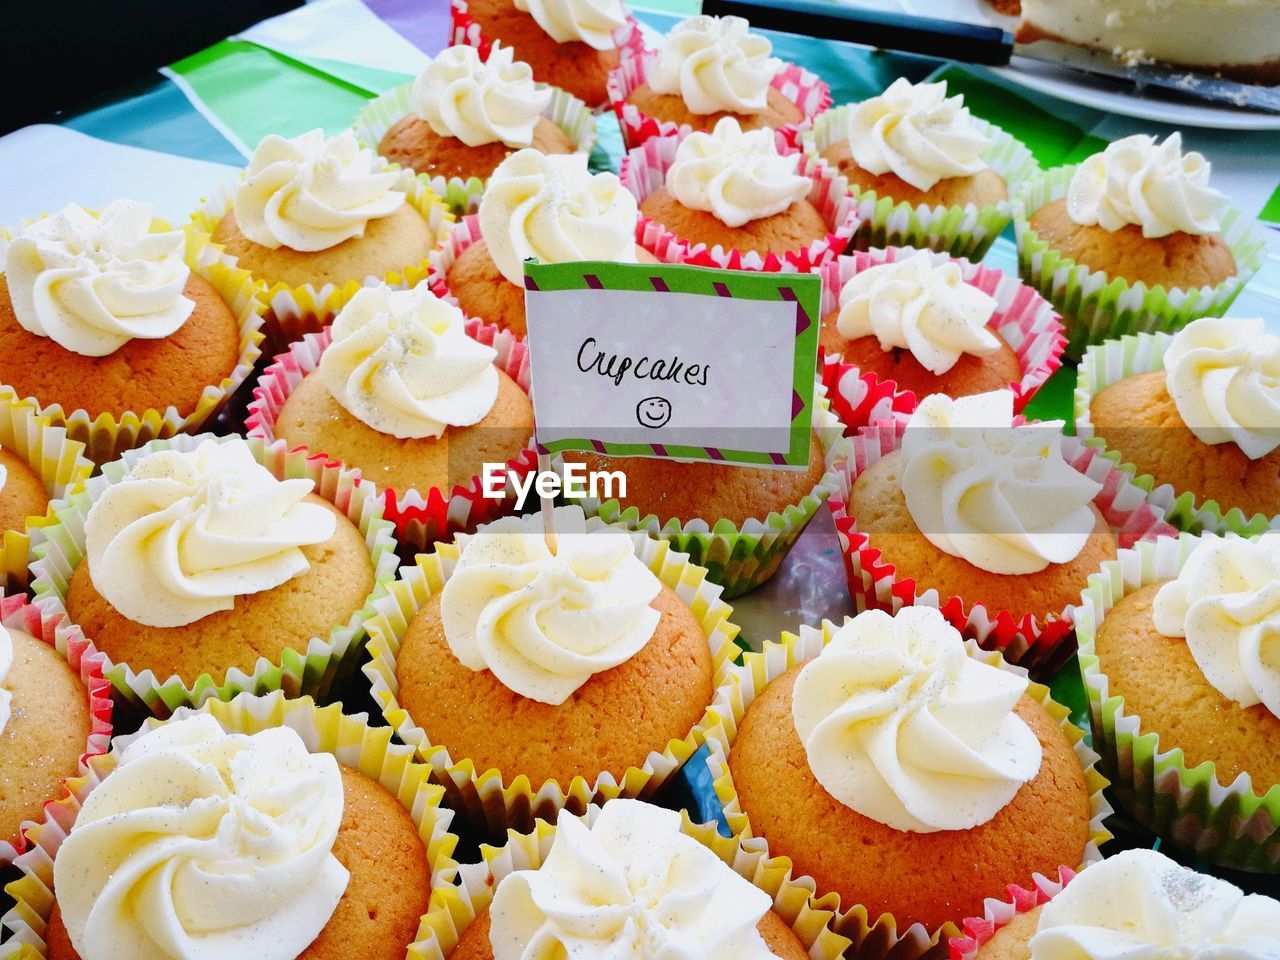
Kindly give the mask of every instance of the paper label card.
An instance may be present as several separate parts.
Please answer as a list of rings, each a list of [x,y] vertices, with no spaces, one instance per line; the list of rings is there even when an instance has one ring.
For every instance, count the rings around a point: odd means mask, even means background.
[[[801,468],[808,465],[820,308],[820,278],[815,274],[756,273],[677,265],[582,262],[544,265],[525,263],[526,309],[537,442],[542,452],[591,451],[612,456],[644,456],[720,461],[747,465]]]

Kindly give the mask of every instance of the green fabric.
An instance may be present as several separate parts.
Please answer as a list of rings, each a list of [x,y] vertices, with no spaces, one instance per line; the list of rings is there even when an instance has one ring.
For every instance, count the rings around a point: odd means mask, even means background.
[[[1067,362],[1049,378],[1024,409],[1023,414],[1027,419],[1044,420],[1064,420],[1067,434],[1074,434],[1073,413],[1073,395],[1076,383],[1076,367],[1074,363]]]
[[[1259,218],[1271,223],[1280,223],[1280,188],[1277,188],[1265,206]]]

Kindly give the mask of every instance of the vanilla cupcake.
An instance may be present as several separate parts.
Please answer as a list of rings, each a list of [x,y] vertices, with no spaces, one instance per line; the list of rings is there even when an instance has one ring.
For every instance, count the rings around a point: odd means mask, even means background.
[[[1132,332],[1176,329],[1196,317],[1221,314],[1260,264],[1261,243],[1252,236],[1251,223],[1229,208],[1227,197],[1210,185],[1211,165],[1199,152],[1182,152],[1181,134],[1175,131],[1162,142],[1141,133],[1116,141],[1075,167],[1061,167],[1030,183],[1021,193],[1017,228],[1020,266],[1024,277],[1055,303],[1067,319],[1071,355],[1078,356],[1085,345]]]
[[[381,286],[363,288],[342,308],[329,331],[303,339],[262,375],[249,418],[250,434],[268,441],[276,439],[355,468],[389,494],[388,518],[409,533],[419,506],[435,500],[453,500],[452,515],[433,525],[432,537],[444,535],[452,522],[470,530],[500,506],[483,500],[481,478],[485,463],[507,464],[524,456],[533,435],[533,409],[527,393],[527,352],[509,337],[493,336],[484,344],[466,334],[464,317],[457,307],[434,296],[424,285],[404,292]],[[425,549],[428,541],[414,536],[414,545]]]
[[[269,288],[268,330],[276,341],[285,342],[320,327],[368,279],[409,286],[423,275],[427,254],[434,248],[448,216],[441,201],[407,170],[395,170],[370,149],[361,148],[351,130],[330,138],[318,129],[288,139],[272,134],[262,139],[237,183],[195,215],[197,225],[211,234],[213,242]]]
[[[485,321],[523,337],[526,332],[523,262],[531,257],[545,263],[597,260],[621,262],[654,261],[654,257],[636,244],[637,201],[613,173],[590,174],[586,155],[545,155],[530,148],[511,155],[497,167],[481,200],[477,218],[468,218],[451,232],[444,248],[432,255],[431,289],[453,299],[468,317]]]
[[[948,98],[946,82],[914,84],[899,77],[880,95],[826,112],[802,138],[806,151],[838,170],[857,199],[862,221],[858,242],[866,246],[914,246],[979,259],[1011,219],[1010,188],[1037,168],[1028,150],[1002,130],[971,115],[960,94]]]
[[[514,60],[513,50],[495,44],[487,59],[482,59],[476,48],[462,45],[448,47],[431,60],[413,83],[371,103],[356,124],[357,132],[377,134],[369,138],[384,158],[432,178],[432,184],[455,180],[487,179],[502,160],[516,150],[530,147],[549,154],[589,152],[595,127],[583,102],[551,87],[535,83],[529,64]],[[377,118],[390,110],[393,101],[403,112],[387,126]]]
[[[834,183],[818,174],[799,152],[780,153],[774,131],[762,129],[744,131],[734,117],[724,117],[711,132],[692,132],[682,137],[653,138],[625,156],[620,179],[639,199],[643,244],[662,260],[721,266],[807,269],[844,250],[857,224],[853,208]]]
[[[153,218],[150,204],[118,199],[96,214],[74,204],[25,225],[7,244],[0,281],[0,393],[34,401],[40,411],[89,447],[89,455],[99,463],[149,439],[198,428],[212,416],[244,378],[259,354],[261,310],[249,279],[217,261],[206,244]]]

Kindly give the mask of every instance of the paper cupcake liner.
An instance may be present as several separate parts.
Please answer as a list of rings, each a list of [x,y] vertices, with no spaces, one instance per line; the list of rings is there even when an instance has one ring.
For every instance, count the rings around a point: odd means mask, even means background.
[[[1009,924],[1015,917],[1029,912],[1053,899],[1075,877],[1075,871],[1061,866],[1057,880],[1037,875],[1031,889],[1011,883],[1007,889],[1008,899],[1003,901],[990,898],[984,903],[984,916],[965,919],[961,925],[962,933],[949,940],[949,960],[976,960],[980,950],[1001,928]]]
[[[798,634],[783,633],[779,642],[767,642],[761,651],[744,653],[741,665],[728,661],[720,671],[711,711],[715,722],[707,730],[711,753],[708,763],[732,835],[748,839],[754,835],[748,816],[741,806],[726,759],[748,708],[765,687],[792,667],[818,656],[839,626],[825,619],[820,627],[801,626]],[[852,941],[847,960],[943,960],[947,955],[949,938],[959,934],[958,919],[932,931],[917,923],[904,928],[891,913],[872,919],[862,904],[841,904],[838,894],[820,890],[812,878],[802,880],[823,897],[819,902],[838,914],[832,930]],[[1084,865],[1102,858],[1098,848],[1111,837],[1103,822],[1113,812],[1103,793],[1109,782],[1097,769],[1098,755],[1087,745],[1085,732],[1071,722],[1069,709],[1053,700],[1048,688],[1030,680],[1027,693],[1049,712],[1072,744],[1083,769],[1090,794],[1090,833],[1084,855]],[[1024,676],[1026,670],[1006,662],[997,651],[982,650],[972,638],[965,640],[969,655],[981,662]],[[1031,877],[1009,877],[1009,883],[1041,883],[1039,875]],[[782,861],[787,859],[781,851],[774,851]]]
[[[361,145],[376,152],[384,136],[397,123],[412,112],[411,98],[412,82],[395,87],[369,101],[356,117],[352,127]],[[552,101],[542,115],[566,133],[573,142],[578,152],[590,154],[596,142],[595,116],[584,102],[563,90],[540,83],[536,87],[552,89]],[[426,178],[427,186],[455,213],[461,215],[476,212],[485,181],[479,178],[446,177],[437,175]]]
[[[84,456],[84,444],[70,438],[65,427],[52,425],[48,418],[39,414],[37,404],[32,400],[0,399],[0,448],[9,451],[24,461],[40,479],[51,501],[62,498],[90,476],[96,466]],[[30,531],[54,522],[51,509],[42,515],[27,517],[23,529],[3,531],[0,537],[0,594],[24,593],[28,585]]]
[[[835,465],[844,455],[843,425],[831,411],[821,385],[817,383],[813,424],[825,457],[827,470],[808,495],[760,519],[750,519],[739,526],[724,518],[697,518],[684,522],[674,518],[663,519],[654,514],[642,515],[636,506],[624,507],[616,498],[603,502],[590,496],[573,500],[586,514],[669,543],[673,549],[688,555],[690,562],[706,569],[708,579],[722,587],[724,597],[728,600],[752,590],[772,577],[811,519],[836,487]],[[552,463],[557,470],[562,469],[563,461],[558,455]]]
[[[828,171],[802,155],[797,173],[809,178],[813,185],[807,199],[817,208],[826,223],[827,235],[804,248],[787,251],[781,255],[769,253],[763,256],[755,251],[726,250],[718,244],[710,248],[704,243],[692,243],[643,214],[637,218],[636,241],[664,262],[733,269],[807,272],[846,250],[858,224],[857,211],[843,184],[839,184]],[[628,152],[622,159],[620,177],[623,184],[640,202],[665,185],[667,173],[674,161],[679,144],[686,134],[651,138]],[[794,152],[794,148],[784,148],[784,152]]]
[[[855,241],[860,248],[910,247],[929,249],[974,261],[980,260],[1014,216],[1016,192],[1021,183],[1038,173],[1039,167],[1029,149],[1006,131],[977,117],[972,117],[973,127],[993,141],[981,159],[1006,181],[1009,199],[990,205],[938,206],[916,205],[878,196],[874,190],[860,191],[839,177],[856,201],[861,224]],[[819,155],[834,143],[846,139],[847,118],[857,104],[849,104],[829,110],[816,118],[811,126],[800,134],[800,147],[817,162],[829,166]]]
[[[490,905],[498,883],[517,870],[540,869],[552,847],[556,826],[540,819],[529,833],[510,832],[503,847],[481,846],[482,861],[459,867],[457,886],[439,887],[433,891],[432,908],[424,926],[430,933],[410,952],[409,960],[446,960],[469,925]],[[773,899],[773,909],[792,929],[812,960],[839,960],[850,941],[832,931],[833,913],[814,902],[811,888],[791,877],[789,860],[770,856],[767,846],[761,839],[727,838],[720,835],[712,824],[699,825],[691,822],[685,815],[681,831],[706,846],[729,867]],[[591,825],[600,813],[600,806],[588,807],[583,819]]]
[[[955,258],[965,282],[981,290],[996,300],[997,306],[988,326],[1006,341],[1016,354],[1022,376],[1017,382],[1009,384],[1014,396],[1014,412],[1020,412],[1054,372],[1061,367],[1066,340],[1061,321],[1051,304],[1018,278],[961,258]],[[886,250],[878,249],[840,257],[818,269],[823,281],[822,318],[839,309],[839,294],[845,283],[858,273],[871,267],[900,260],[919,252],[911,249],[890,248]],[[937,265],[953,258],[935,251],[930,253],[932,262]]]
[[[198,431],[215,417],[250,374],[261,353],[264,304],[260,286],[200,230],[186,229],[186,262],[190,269],[211,284],[235,316],[239,326],[239,351],[235,368],[218,383],[206,386],[192,411],[184,416],[173,405],[163,410],[151,408],[140,411],[104,412],[95,417],[83,408],[68,412],[59,404],[41,405],[38,397],[19,398],[12,387],[0,384],[0,404],[16,401],[32,404],[56,427],[63,427],[70,438],[84,445],[84,455],[99,465],[115,459],[125,451],[150,441]]]
[[[619,66],[610,73],[607,83],[608,96],[621,128],[625,147],[633,148],[654,137],[684,135],[692,131],[692,126],[655,118],[646,114],[628,100],[633,91],[647,82],[647,75],[659,55],[658,50],[644,50],[641,43],[624,50]],[[776,128],[788,144],[796,144],[800,130],[829,108],[833,102],[829,86],[816,75],[795,64],[786,63],[769,85],[804,112],[802,120]]]
[[[425,259],[380,276],[349,280],[341,284],[326,284],[319,288],[311,284],[295,287],[279,282],[271,284],[268,278],[259,278],[265,290],[262,296],[265,307],[263,321],[269,349],[279,350],[308,333],[316,333],[329,324],[340,309],[362,286],[384,283],[396,289],[410,289],[427,276],[427,263]],[[410,170],[401,170],[396,189],[405,191],[407,201],[421,214],[437,244],[454,218],[443,200],[431,190],[425,177],[416,176]],[[192,215],[192,223],[197,231],[211,236],[232,205],[237,182],[223,184]],[[235,258],[223,257],[234,265]]]
[[[1116,560],[1104,563],[1100,572],[1089,577],[1077,618],[1081,671],[1089,699],[1094,744],[1111,779],[1114,797],[1139,823],[1157,835],[1215,863],[1232,868],[1280,874],[1280,784],[1271,785],[1261,794],[1245,772],[1225,785],[1210,760],[1189,768],[1178,744],[1141,729],[1141,718],[1127,712],[1124,697],[1112,693],[1095,651],[1096,630],[1109,611],[1130,591],[1175,577],[1201,538],[1185,533],[1176,538],[1165,537],[1121,551]]]
[[[47,613],[20,596],[0,596],[0,625],[24,632],[56,649],[85,687],[90,725],[83,752],[78,762],[78,776],[83,776],[92,758],[106,752],[112,733],[112,703],[109,693],[109,684],[103,677],[104,658],[84,637],[78,627],[62,628],[58,617]],[[28,847],[27,831],[38,826],[29,820],[17,836],[0,837],[0,867],[8,865]],[[57,796],[47,797],[46,810],[67,795],[75,778],[71,777],[64,780]]]
[[[1221,217],[1221,234],[1235,259],[1237,274],[1215,286],[1188,289],[1153,287],[1119,277],[1110,280],[1105,271],[1092,269],[1055,251],[1030,226],[1030,216],[1050,202],[1065,197],[1076,166],[1054,168],[1024,183],[1015,195],[1015,226],[1020,274],[1062,313],[1068,338],[1067,356],[1078,359],[1087,345],[1139,332],[1175,331],[1200,316],[1221,316],[1265,260],[1265,243],[1252,219],[1230,208]]]
[[[128,663],[114,663],[104,651],[104,672],[119,703],[164,717],[183,706],[198,706],[210,699],[227,700],[242,692],[262,694],[281,689],[290,696],[312,695],[324,699],[332,688],[355,670],[366,638],[365,623],[372,614],[371,603],[384,595],[395,573],[396,557],[392,524],[383,519],[384,501],[373,485],[341,466],[299,451],[288,451],[284,443],[267,444],[253,438],[247,441],[257,460],[279,479],[312,479],[315,493],[339,508],[365,537],[374,568],[375,586],[365,606],[342,624],[335,624],[326,638],[313,637],[304,651],[289,649],[275,665],[260,657],[249,674],[236,667],[217,679],[206,672],[189,683],[176,675],[160,679],[150,669],[137,673]],[[223,443],[233,439],[201,435],[155,441],[103,467],[103,472],[53,506],[56,522],[37,531],[32,549],[31,582],[36,604],[51,616],[65,618],[59,630],[75,630],[65,607],[67,587],[85,552],[84,522],[93,503],[105,488],[121,480],[139,458],[161,449],[192,450],[205,439]]]
[[[581,814],[590,802],[602,802],[619,796],[647,799],[683,765],[702,743],[696,728],[680,740],[672,740],[650,753],[642,766],[629,768],[620,778],[603,771],[592,782],[579,775],[565,786],[552,780],[536,785],[518,771],[480,770],[469,758],[452,755],[447,748],[434,744],[398,701],[397,655],[410,623],[429,597],[440,592],[451,574],[467,538],[464,534],[452,543],[440,543],[432,554],[419,554],[414,565],[404,567],[386,595],[373,602],[374,614],[367,624],[370,637],[369,659],[362,667],[387,723],[433,767],[436,780],[445,787],[449,804],[495,838],[508,829],[532,830],[536,817],[552,821],[561,807]],[[663,541],[652,540],[640,533],[631,533],[638,557],[691,608],[707,637],[714,667],[736,655],[737,627],[729,621],[732,610],[721,598],[721,590],[706,578],[706,572]],[[588,532],[608,526],[596,517],[587,521]]]
[[[1126,459],[1125,452],[1110,448],[1104,439],[1095,435],[1090,410],[1093,399],[1104,389],[1126,378],[1164,369],[1163,356],[1174,335],[1164,332],[1135,334],[1088,347],[1079,366],[1077,383],[1074,393],[1074,417],[1076,434],[1086,445],[1096,448],[1122,471],[1130,475],[1135,485],[1149,492],[1149,499],[1164,511],[1168,522],[1181,530],[1196,533],[1208,532],[1252,535],[1280,525],[1280,515],[1272,517],[1259,513],[1249,516],[1241,508],[1211,500],[1201,500],[1195,491],[1179,491],[1150,474],[1141,474],[1137,466]]]
[[[514,507],[514,489],[508,489],[508,495],[498,499],[485,497],[481,477],[477,476],[467,485],[455,485],[450,492],[434,487],[423,492],[413,488],[400,493],[389,487],[383,488],[387,506],[383,518],[395,525],[396,536],[402,546],[415,553],[461,532],[474,532],[476,526],[510,512]],[[247,436],[270,444],[276,440],[275,428],[280,411],[301,380],[318,368],[321,357],[332,341],[329,327],[317,334],[309,334],[289,347],[259,378],[246,422]],[[466,322],[467,334],[497,350],[496,366],[529,392],[529,353],[525,341],[495,327],[473,320]],[[506,464],[507,470],[523,478],[537,468],[537,455],[530,444]],[[344,465],[325,453],[300,446],[293,450]]]
[[[873,373],[863,374],[857,366],[842,361],[838,356],[828,355],[821,358],[819,376],[831,406],[831,411],[841,422],[846,437],[851,437],[860,429],[878,420],[892,419],[900,415],[908,415],[916,409],[917,399],[913,392],[899,390],[893,381],[882,381]]]
[[[983,649],[1000,651],[1004,659],[1043,678],[1057,669],[1074,650],[1073,605],[1069,605],[1058,615],[1042,620],[1024,611],[989,609],[975,598],[941,597],[934,587],[918,593],[914,579],[897,579],[892,559],[883,557],[848,511],[848,499],[854,484],[864,470],[899,448],[907,418],[902,416],[867,427],[851,439],[847,459],[835,466],[837,485],[830,502],[844,559],[849,588],[856,610],[879,609],[895,613],[904,606],[919,605],[935,606],[964,637],[975,639]],[[1142,488],[1095,449],[1070,436],[1063,437],[1062,454],[1068,464],[1103,485],[1094,503],[1116,534],[1120,547],[1176,532]]]
[[[433,887],[451,885],[457,877],[457,864],[453,857],[458,839],[450,830],[453,813],[440,805],[444,791],[429,782],[429,768],[415,761],[411,749],[394,742],[389,728],[370,726],[364,714],[346,715],[339,704],[320,707],[309,697],[291,701],[278,691],[264,696],[240,695],[230,702],[210,701],[197,710],[183,709],[174,714],[174,720],[202,712],[213,715],[228,732],[250,735],[272,728],[290,727],[300,735],[310,752],[332,754],[343,764],[378,782],[396,797],[413,821],[426,849]],[[69,795],[49,807],[46,822],[28,832],[33,847],[16,861],[23,874],[4,888],[16,903],[0,920],[0,929],[9,936],[3,950],[22,949],[15,956],[24,960],[46,957],[45,931],[54,906],[53,867],[55,857],[70,832],[86,798],[117,767],[117,750],[136,739],[136,735],[119,738],[111,752],[89,759],[84,775],[69,784]],[[418,941],[430,931],[423,915],[417,936]],[[153,729],[161,723],[150,718],[145,729]]]

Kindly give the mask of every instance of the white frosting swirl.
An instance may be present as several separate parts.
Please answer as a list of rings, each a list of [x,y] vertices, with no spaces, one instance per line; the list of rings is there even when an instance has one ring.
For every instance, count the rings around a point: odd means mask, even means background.
[[[495,170],[481,200],[478,213],[482,233],[491,256],[504,278],[523,288],[523,261],[532,257],[546,263],[598,260],[635,263],[635,227],[638,211],[636,200],[613,173],[590,174],[585,154],[548,155],[526,148],[507,157]]]
[[[190,451],[162,450],[140,458],[124,478],[104,488],[85,519],[86,556],[94,588],[124,617],[156,628],[189,624],[217,611],[233,609],[235,597],[270,590],[310,568],[301,546],[327,541],[336,531],[335,515],[320,505],[303,502],[315,485],[308,479],[277,480],[254,456],[245,441],[237,438],[222,442],[207,439]]]
[[[552,88],[535,86],[531,67],[526,63],[515,61],[513,51],[495,43],[487,61],[482,61],[476,48],[461,44],[448,47],[431,60],[412,86],[410,108],[440,136],[455,138],[472,147],[498,142],[512,148],[528,147],[532,142],[536,125],[552,100]]]
[[[90,357],[108,356],[132,339],[161,339],[177,331],[192,314],[196,303],[182,294],[191,272],[184,260],[185,240],[181,230],[152,232],[151,204],[118,199],[96,216],[75,204],[69,204],[58,213],[29,223],[7,248],[5,273],[16,320],[29,333],[50,339],[71,352]]]
[[[12,637],[4,626],[0,624],[0,733],[3,733],[11,714],[12,692],[6,686],[8,674],[13,665],[14,655]]]
[[[626,13],[621,0],[514,0],[516,9],[530,14],[542,30],[558,43],[580,41],[597,50],[613,50],[616,46],[613,34],[627,23]]]
[[[808,195],[813,185],[810,178],[797,174],[801,154],[779,155],[773,131],[768,129],[743,132],[735,117],[723,117],[711,133],[693,132],[680,143],[666,177],[666,188],[676,200],[689,209],[707,211],[729,227],[740,227],[751,221],[781,213]]]
[[[490,411],[498,395],[499,381],[493,362],[497,351],[468,337],[460,309],[435,297],[424,285],[398,292],[381,285],[363,288],[341,309],[331,328],[332,342],[321,357],[319,372],[328,391],[352,415],[375,430],[401,438],[439,438],[449,426],[470,426],[482,420]]]
[[[252,956],[261,960],[295,960],[327,924],[348,883],[350,874],[331,853],[343,814],[344,796],[338,764],[331,754],[309,754],[297,732],[281,726],[251,736],[227,734],[213,717],[202,714],[164,724],[117,749],[118,765],[88,796],[53,865],[57,899],[70,940],[82,960],[203,960]]]
[[[1256,460],[1271,454],[1280,444],[1280,338],[1267,334],[1262,318],[1205,318],[1193,321],[1174,336],[1163,356],[1167,388],[1184,423],[1200,441],[1213,445],[1232,442],[1250,459]]]
[[[773,79],[784,66],[781,60],[771,56],[772,46],[767,38],[749,32],[749,21],[737,16],[718,17],[699,15],[685,20],[672,28],[648,76],[649,87],[658,93],[681,96],[687,109],[694,114],[704,115],[725,111],[741,114],[755,114],[766,110],[768,91]]]
[[[894,616],[872,609],[848,621],[796,676],[791,715],[816,780],[836,799],[857,812],[899,831],[928,832],[969,829],[992,819],[1039,770],[1043,750],[1034,732],[1012,710],[1027,688],[1026,677],[969,658],[960,634],[932,607],[904,607]]]
[[[847,136],[854,161],[864,170],[877,176],[891,173],[918,190],[927,191],[943,179],[972,176],[987,168],[982,156],[991,144],[990,138],[976,128],[961,95],[947,98],[947,82],[913,84],[904,78],[898,78],[880,95],[861,102],[848,112]]]
[[[1280,718],[1280,564],[1280,533],[1269,533],[1254,541],[1234,537],[1222,538],[1206,535],[1191,553],[1177,577],[1160,587],[1152,606],[1152,619],[1157,630],[1165,636],[1186,638],[1188,648],[1207,681],[1224,696],[1247,708],[1260,703]]]
[[[544,960],[555,957],[601,960],[768,960],[773,957],[756,926],[772,905],[771,897],[735,872],[709,849],[681,832],[680,814],[635,800],[615,799],[605,804],[591,829],[568,811],[560,811],[553,844],[540,869],[513,871],[497,885],[491,907],[490,942],[495,960]]]
[[[1182,867],[1155,850],[1131,849],[1094,863],[1077,875],[1060,893],[1042,907],[1030,945],[1031,960],[1272,960],[1280,956],[1280,901],[1257,894],[1247,895],[1226,881]]]
[[[661,591],[661,582],[636,555],[634,543],[624,530],[603,529],[588,533],[581,508],[565,507],[555,509],[556,553],[549,550],[539,514],[506,518],[483,526],[466,540],[456,567],[443,588],[440,606],[442,623],[448,644],[459,661],[471,671],[490,670],[500,682],[519,695],[548,704],[560,704],[594,675],[627,661],[651,640],[661,616],[650,604]]]
[[[950,260],[935,265],[929,253],[922,251],[907,258],[865,269],[849,279],[840,292],[837,328],[842,337],[852,340],[874,334],[883,350],[907,349],[924,368],[939,375],[951,369],[963,354],[986,356],[999,349],[1001,340],[987,328],[998,302],[980,289],[965,282],[959,264]]]
[[[1160,145],[1149,135],[1137,134],[1113,142],[1081,163],[1072,177],[1067,194],[1067,208],[1070,218],[1081,225],[1096,225],[1113,232],[1129,225],[1141,226],[1143,237],[1158,238],[1177,232],[1202,235],[1220,231],[1219,216],[1227,205],[1226,197],[1209,186],[1210,164],[1199,152],[1181,153],[1181,134],[1175,130]]]
[[[405,193],[395,188],[401,173],[383,168],[375,153],[360,147],[350,129],[328,140],[319,128],[288,140],[270,133],[256,148],[234,197],[233,207],[237,225],[243,235],[254,243],[273,249],[284,247],[301,252],[316,252],[363,235],[369,221],[395,213],[405,201]]]
[[[1008,575],[1036,572],[1054,563],[1066,563],[1079,555],[1094,528],[1095,516],[1090,503],[1103,486],[1074,469],[1061,455],[1062,421],[1013,426],[1013,397],[1004,390],[954,400],[938,393],[923,400],[908,423],[901,444],[903,490],[909,513],[924,536],[939,549],[993,573]]]

